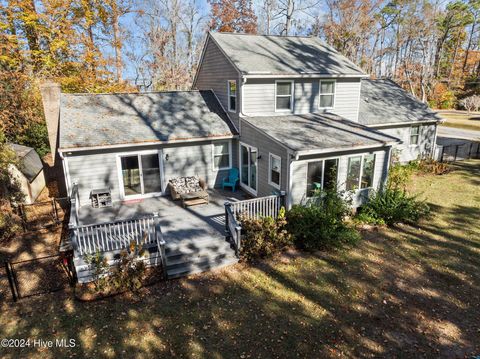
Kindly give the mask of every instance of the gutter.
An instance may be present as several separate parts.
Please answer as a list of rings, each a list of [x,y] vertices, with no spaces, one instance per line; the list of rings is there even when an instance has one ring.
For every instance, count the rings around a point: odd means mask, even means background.
[[[441,120],[432,120],[418,121],[402,122],[390,123],[374,124],[370,125],[366,124],[364,126],[371,128],[383,128],[401,126],[406,126],[422,124],[434,124],[441,123],[445,121],[444,119],[439,119]]]
[[[74,152],[94,150],[114,149],[118,148],[131,147],[152,146],[157,145],[180,144],[185,143],[200,142],[212,140],[217,140],[230,139],[237,138],[237,135],[227,135],[223,136],[217,136],[197,138],[181,140],[165,141],[155,141],[136,143],[127,143],[111,145],[102,145],[81,147],[63,148],[58,149],[59,153],[64,152]]]
[[[312,155],[329,153],[346,151],[351,150],[359,150],[377,148],[381,147],[392,146],[395,144],[399,143],[401,141],[394,141],[390,142],[385,142],[381,144],[372,145],[368,145],[353,147],[347,147],[349,148],[342,147],[332,148],[317,150],[311,150],[299,151],[295,152],[295,160],[298,160],[300,156]]]
[[[290,74],[279,74],[265,73],[257,72],[259,73],[250,72],[242,76],[245,78],[253,78],[266,79],[289,78],[361,78],[368,78],[371,76],[364,74],[340,74],[318,73],[312,73]]]

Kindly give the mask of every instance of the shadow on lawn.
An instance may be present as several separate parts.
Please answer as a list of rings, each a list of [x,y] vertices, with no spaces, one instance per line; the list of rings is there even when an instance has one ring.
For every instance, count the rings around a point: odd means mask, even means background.
[[[415,226],[401,226],[372,234],[356,247],[312,254],[295,253],[249,267],[240,264],[221,271],[153,286],[138,300],[119,297],[92,303],[75,302],[68,293],[59,293],[20,302],[15,306],[3,302],[0,337],[56,339],[61,338],[75,338],[76,348],[53,348],[39,352],[40,357],[63,357],[74,354],[80,357],[198,357],[202,358],[259,357],[331,357],[335,356],[432,357],[464,357],[480,353],[480,272],[480,228],[474,224],[480,220],[480,208],[458,204],[450,208],[431,204],[436,217]],[[18,348],[1,353],[4,358],[19,356]],[[33,348],[21,351],[22,356],[33,355]]]

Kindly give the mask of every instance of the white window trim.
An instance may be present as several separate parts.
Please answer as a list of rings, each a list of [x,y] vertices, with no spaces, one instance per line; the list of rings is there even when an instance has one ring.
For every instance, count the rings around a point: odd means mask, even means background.
[[[324,110],[333,109],[335,108],[336,94],[337,90],[336,89],[336,80],[334,79],[321,79],[323,80],[319,80],[319,89],[318,102],[318,108]],[[321,107],[321,96],[323,95],[333,95],[333,102],[331,107]],[[333,82],[333,93],[328,93],[322,94],[321,92],[321,88],[322,82]]]
[[[308,165],[309,163],[318,162],[322,161],[322,170],[321,187],[323,191],[324,185],[325,163],[325,161],[335,159],[337,162],[337,170],[336,183],[338,188],[339,182],[338,184],[339,175],[340,157],[327,157],[329,158],[316,159],[308,160],[307,163],[307,177],[308,175]],[[308,197],[306,198],[312,198],[310,197],[306,196]],[[348,167],[348,163],[347,161],[347,165]],[[307,178],[307,182],[308,184],[308,180]]]
[[[258,148],[247,144],[242,142],[239,142],[239,151],[238,155],[239,165],[239,170],[240,180],[239,178],[240,187],[244,189],[251,194],[255,196],[257,196],[258,190],[258,157],[259,151],[258,153]],[[253,149],[256,151],[257,155],[257,166],[256,185],[256,190],[255,190],[242,182],[242,169],[241,154],[242,146],[249,148],[249,150]]]
[[[279,190],[280,190],[281,186],[282,165],[282,161],[281,157],[272,153],[269,153],[269,165],[268,170],[269,168],[268,175],[268,181],[269,185],[270,185]],[[279,181],[279,183],[277,184],[273,182],[271,177],[272,167],[272,158],[278,159],[280,162]]]
[[[159,150],[150,150],[130,152],[126,152],[116,153],[116,160],[119,189],[120,200],[129,199],[140,199],[144,198],[157,197],[165,193],[164,179],[164,175],[163,152],[160,148]],[[147,155],[149,154],[158,154],[159,161],[160,179],[161,192],[157,192],[146,194],[129,195],[125,195],[121,163],[121,157],[132,156],[136,156]],[[142,178],[143,176],[142,171],[141,161],[139,157],[139,169]],[[141,182],[141,187],[143,193],[144,190],[143,186],[143,177]]]
[[[375,169],[377,165],[376,157],[376,153],[369,153],[365,154],[366,153],[359,155],[352,155],[347,157],[347,163],[346,174],[348,178],[349,162],[350,158],[358,157],[360,156],[361,157],[361,161],[359,177],[357,189],[355,190],[356,192],[361,191],[369,190],[374,188],[375,178]],[[372,186],[364,188],[361,188],[361,182],[363,175],[364,159],[365,155],[374,155],[374,164],[372,178]],[[352,191],[350,190],[346,189],[346,185],[345,184],[345,189],[348,191]],[[346,180],[345,178],[345,182],[346,184]]]
[[[238,102],[238,87],[237,80],[227,80],[227,85],[228,103],[228,112],[236,113],[237,112]],[[235,109],[231,109],[231,97],[233,97],[230,92],[230,84],[231,82],[235,82],[236,91],[235,92]]]
[[[422,125],[414,125],[416,126],[411,126],[409,132],[409,147],[418,147],[420,144],[421,126]],[[412,138],[412,136],[417,136],[417,142],[416,144],[412,144],[411,140]],[[418,128],[418,134],[415,134],[417,135],[412,134],[412,129],[414,128]]]
[[[294,93],[295,81],[293,80],[275,80],[275,87],[274,108],[275,112],[293,113],[294,109]],[[277,109],[276,102],[277,104],[277,83],[280,83],[290,83],[291,85],[291,96],[290,94],[291,100],[291,108],[289,109]],[[287,95],[279,95],[282,97],[287,97]]]
[[[215,171],[228,170],[232,168],[232,141],[230,140],[224,141],[226,140],[220,140],[218,141],[212,142],[212,167],[213,171]],[[217,168],[215,165],[215,144],[223,143],[224,142],[228,142],[229,154],[229,166],[227,167],[223,167]]]

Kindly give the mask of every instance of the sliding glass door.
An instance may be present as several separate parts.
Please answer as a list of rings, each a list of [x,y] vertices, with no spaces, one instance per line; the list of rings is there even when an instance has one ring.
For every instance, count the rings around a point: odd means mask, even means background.
[[[120,166],[123,195],[124,198],[141,197],[162,193],[160,161],[159,152],[155,151],[154,153],[144,153],[120,156]]]
[[[240,146],[240,159],[241,167],[240,165],[241,179],[241,184],[248,190],[254,194],[256,194],[257,188],[257,160],[258,152],[257,148],[248,145],[242,144]]]

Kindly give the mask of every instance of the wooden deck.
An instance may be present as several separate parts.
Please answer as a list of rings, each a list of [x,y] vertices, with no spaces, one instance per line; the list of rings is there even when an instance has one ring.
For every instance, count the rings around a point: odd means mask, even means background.
[[[216,190],[209,190],[210,198],[210,203],[186,207],[182,208],[181,201],[174,201],[169,197],[159,197],[144,199],[139,201],[121,202],[114,202],[113,207],[103,208],[93,208],[88,204],[82,204],[79,211],[79,225],[83,225],[110,222],[129,219],[140,218],[158,213],[164,239],[167,243],[189,240],[199,241],[206,238],[219,237],[224,237],[225,224],[224,219],[225,210],[224,205],[225,201],[235,202],[246,198],[244,193],[240,191],[234,193],[226,191]]]
[[[78,221],[79,226],[136,219],[158,214],[158,219],[165,244],[168,277],[170,278],[198,272],[236,262],[236,258],[230,244],[225,239],[225,201],[236,202],[246,198],[244,193],[240,191],[234,193],[220,190],[209,190],[210,203],[183,208],[180,201],[174,201],[169,197],[159,197],[144,199],[140,201],[120,202],[115,202],[111,208],[93,208],[89,205],[84,204],[79,208]]]

